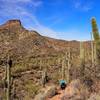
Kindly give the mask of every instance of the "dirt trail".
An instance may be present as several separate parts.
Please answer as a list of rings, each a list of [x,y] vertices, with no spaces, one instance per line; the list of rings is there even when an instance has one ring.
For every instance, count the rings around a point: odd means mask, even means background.
[[[73,98],[73,100],[74,100],[74,98],[78,97],[79,98],[80,97],[81,99],[81,95],[80,94],[83,93],[82,96],[84,93],[81,91],[79,90],[83,90],[81,88],[82,86],[80,82],[80,80],[75,80],[73,81],[69,84],[67,86],[65,89],[66,90],[61,90],[61,89],[57,91],[58,94],[53,97],[49,99],[46,100],[61,100],[63,97],[63,100],[65,96],[66,99],[64,100],[69,100],[69,98]]]
[[[66,92],[65,90],[60,90],[59,89],[58,94],[51,98],[46,99],[48,100],[61,100],[61,99],[64,95]]]

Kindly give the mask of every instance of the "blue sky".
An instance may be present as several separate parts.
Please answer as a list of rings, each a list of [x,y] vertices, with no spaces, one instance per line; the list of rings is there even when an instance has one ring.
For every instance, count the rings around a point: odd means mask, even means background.
[[[90,40],[91,24],[91,18],[94,17],[96,18],[98,25],[99,28],[100,24],[100,16],[99,11],[100,7],[100,1],[98,0],[0,0],[0,24],[4,23],[5,22],[10,19],[19,19],[21,20],[24,27],[28,29],[36,30],[37,31],[41,34],[47,36],[59,39],[70,40]]]

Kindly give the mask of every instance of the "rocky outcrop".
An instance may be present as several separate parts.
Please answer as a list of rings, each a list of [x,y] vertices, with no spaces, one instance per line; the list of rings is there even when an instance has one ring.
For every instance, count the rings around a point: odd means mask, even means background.
[[[10,20],[5,23],[6,24],[0,25],[0,29],[9,29],[10,27],[10,29],[14,28],[18,29],[16,28],[22,28],[23,27],[20,20],[14,19],[15,20]]]

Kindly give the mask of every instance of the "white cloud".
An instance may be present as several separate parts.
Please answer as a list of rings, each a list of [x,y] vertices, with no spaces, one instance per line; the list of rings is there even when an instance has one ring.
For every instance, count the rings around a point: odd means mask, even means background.
[[[48,36],[54,38],[59,38],[58,35],[59,34],[55,31],[47,27],[40,24],[40,25],[35,26],[34,28],[40,33],[45,36]]]
[[[40,23],[35,15],[35,13],[34,8],[36,11],[38,7],[41,6],[42,2],[42,0],[1,0],[0,2],[2,2],[2,5],[0,5],[0,10],[1,8],[0,13],[0,17],[4,18],[5,17],[7,19],[11,18],[15,18],[22,19],[20,20],[24,23],[25,23],[29,24],[25,26],[28,26],[29,29],[33,29],[37,31],[43,35],[45,36],[49,36],[55,38],[57,38],[57,33],[51,29],[41,24]],[[32,13],[28,10],[30,9],[27,9],[26,5],[29,6],[31,5],[31,7],[33,11]]]
[[[92,1],[88,0],[70,0],[70,1],[72,5],[72,7],[73,7],[78,10],[81,11],[86,11],[86,12],[92,9],[93,7],[93,1],[91,0]]]
[[[1,0],[0,3],[1,3],[0,8],[0,15],[5,16],[3,17],[10,16],[17,17],[29,14],[29,9],[26,8],[26,5],[30,6],[30,4],[32,9],[36,9],[37,7],[41,5],[42,2],[39,0],[36,1],[36,0],[31,1],[33,0]]]
[[[56,15],[52,16],[50,16],[45,18],[46,23],[47,21],[52,22],[48,25],[51,27],[52,27],[63,22],[64,21],[64,17],[62,18]]]
[[[35,20],[37,20],[35,16],[35,12],[34,9],[37,9],[37,6],[41,6],[42,2],[41,0],[1,0],[0,3],[2,3],[2,5],[0,5],[0,15],[1,17],[10,18],[21,18],[22,20],[22,17],[24,21],[27,19],[34,21],[35,21],[36,25],[37,23],[37,21]],[[27,9],[28,5],[29,7],[31,5],[32,12],[31,14],[30,9]],[[27,2],[26,5],[23,3]],[[40,3],[41,1],[41,5]],[[27,8],[26,6],[27,4]]]

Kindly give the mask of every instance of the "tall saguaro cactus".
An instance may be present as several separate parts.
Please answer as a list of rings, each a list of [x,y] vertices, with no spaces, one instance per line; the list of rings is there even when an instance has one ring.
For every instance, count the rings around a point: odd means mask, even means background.
[[[65,59],[63,59],[62,62],[62,79],[64,79],[65,75],[65,66],[64,62],[65,64]]]
[[[70,50],[71,50],[69,47],[68,54],[68,63],[67,67],[68,65],[67,74],[67,78],[68,84],[70,81],[70,75],[71,63],[71,56],[70,52],[71,54]]]
[[[93,41],[93,35],[91,31],[91,57],[92,63],[91,61],[92,67],[95,67],[93,66],[97,64],[97,56],[96,52],[97,54],[96,49],[96,43],[97,42]]]
[[[84,58],[84,53],[83,42],[81,40],[80,45],[80,58],[82,62]]]
[[[95,18],[92,18],[92,29],[94,40],[97,42],[100,40],[99,33],[97,25],[96,20]]]
[[[44,88],[48,80],[47,69],[46,67],[44,70],[43,68],[42,75],[42,85]]]
[[[99,60],[100,59],[100,35],[99,35],[98,27],[97,27],[96,19],[95,18],[92,18],[91,23],[92,24],[92,33],[93,33],[93,38],[94,38],[94,41],[96,46],[96,54],[97,54],[97,58]],[[100,62],[98,61],[98,62]]]
[[[10,90],[11,84],[11,71],[12,61],[8,56],[7,66],[6,71],[6,73],[7,77],[6,75],[7,79],[7,100],[10,100],[10,92],[11,88]]]
[[[80,42],[80,57],[81,63],[80,61],[81,65],[80,72],[82,77],[84,77],[85,64],[85,51],[83,46],[83,42]]]

